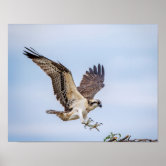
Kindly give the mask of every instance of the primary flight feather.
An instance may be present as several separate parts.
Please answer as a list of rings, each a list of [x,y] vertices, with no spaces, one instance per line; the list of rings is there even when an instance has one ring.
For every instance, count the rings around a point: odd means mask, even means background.
[[[82,80],[79,87],[76,87],[70,70],[60,63],[55,62],[41,55],[36,51],[32,48],[27,48],[25,47],[26,50],[24,50],[23,54],[27,56],[29,58],[35,63],[51,78],[52,82],[53,89],[57,99],[61,103],[64,108],[64,111],[59,111],[51,110],[45,111],[49,114],[55,114],[64,121],[74,120],[76,119],[80,119],[82,124],[85,124],[85,128],[87,126],[91,128],[89,129],[95,128],[99,131],[97,127],[101,125],[100,123],[97,123],[93,125],[89,124],[93,121],[87,116],[89,112],[97,107],[102,107],[101,101],[96,99],[93,99],[95,95],[98,91],[104,87],[104,77],[105,73],[104,71],[104,67],[99,64],[97,67],[95,65],[93,68],[89,68],[89,71],[86,71],[86,72],[83,76]]]

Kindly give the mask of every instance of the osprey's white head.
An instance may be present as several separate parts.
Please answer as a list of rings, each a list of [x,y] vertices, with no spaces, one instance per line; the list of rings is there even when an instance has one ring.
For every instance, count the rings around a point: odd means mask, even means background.
[[[102,107],[102,104],[100,100],[96,99],[92,99],[88,100],[88,110],[90,111],[96,108],[97,107]]]

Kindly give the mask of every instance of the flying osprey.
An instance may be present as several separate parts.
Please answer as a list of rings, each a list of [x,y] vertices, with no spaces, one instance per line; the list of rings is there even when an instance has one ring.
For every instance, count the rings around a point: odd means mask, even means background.
[[[97,121],[94,125],[90,124],[93,120],[87,116],[89,112],[97,107],[102,107],[101,101],[97,99],[93,99],[95,95],[98,91],[104,87],[104,67],[99,64],[98,63],[98,67],[94,66],[93,69],[89,67],[89,71],[86,71],[86,73],[83,77],[79,87],[76,87],[70,70],[68,69],[60,63],[55,62],[41,55],[36,51],[32,48],[30,46],[30,49],[25,47],[26,50],[22,53],[25,55],[29,58],[41,68],[47,75],[51,77],[54,94],[63,106],[64,107],[64,111],[59,111],[51,110],[45,111],[49,114],[55,114],[61,119],[64,121],[79,119],[81,120],[81,123],[85,125],[84,127],[88,126],[90,129],[95,128],[99,131],[97,127],[101,125],[103,123],[98,123]]]

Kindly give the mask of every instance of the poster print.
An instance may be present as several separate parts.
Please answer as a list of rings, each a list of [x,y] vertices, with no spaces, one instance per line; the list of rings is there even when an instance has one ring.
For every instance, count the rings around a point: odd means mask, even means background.
[[[8,141],[90,141],[113,142],[157,141],[158,137],[157,132],[158,115],[157,106],[157,82],[158,50],[158,36],[157,25],[147,24],[143,25],[108,25],[110,24],[92,25],[18,25],[11,24],[8,28],[8,75]]]

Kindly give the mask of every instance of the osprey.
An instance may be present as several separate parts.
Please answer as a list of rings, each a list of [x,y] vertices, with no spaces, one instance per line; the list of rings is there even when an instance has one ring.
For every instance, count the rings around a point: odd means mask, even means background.
[[[85,75],[83,75],[83,77],[79,87],[76,87],[75,83],[74,83],[71,71],[65,67],[65,66],[58,62],[58,63],[51,60],[41,55],[36,51],[32,48],[30,46],[30,49],[25,47],[26,50],[22,53],[25,55],[29,58],[35,63],[51,78],[52,82],[53,89],[57,99],[61,103],[64,108],[64,111],[49,110],[45,113],[51,114],[55,114],[61,119],[64,121],[67,121],[71,120],[80,119],[81,123],[84,124],[84,127],[88,126],[90,129],[94,128],[98,130],[99,131],[98,127],[103,123],[101,123],[96,122],[96,123],[92,125],[91,123],[93,120],[87,116],[89,112],[93,110],[97,107],[102,107],[102,105],[101,101],[97,99],[93,99],[95,95],[98,91],[104,87],[104,67],[99,64],[98,64],[97,68],[95,65],[93,68],[89,68],[89,71],[86,71]]]

